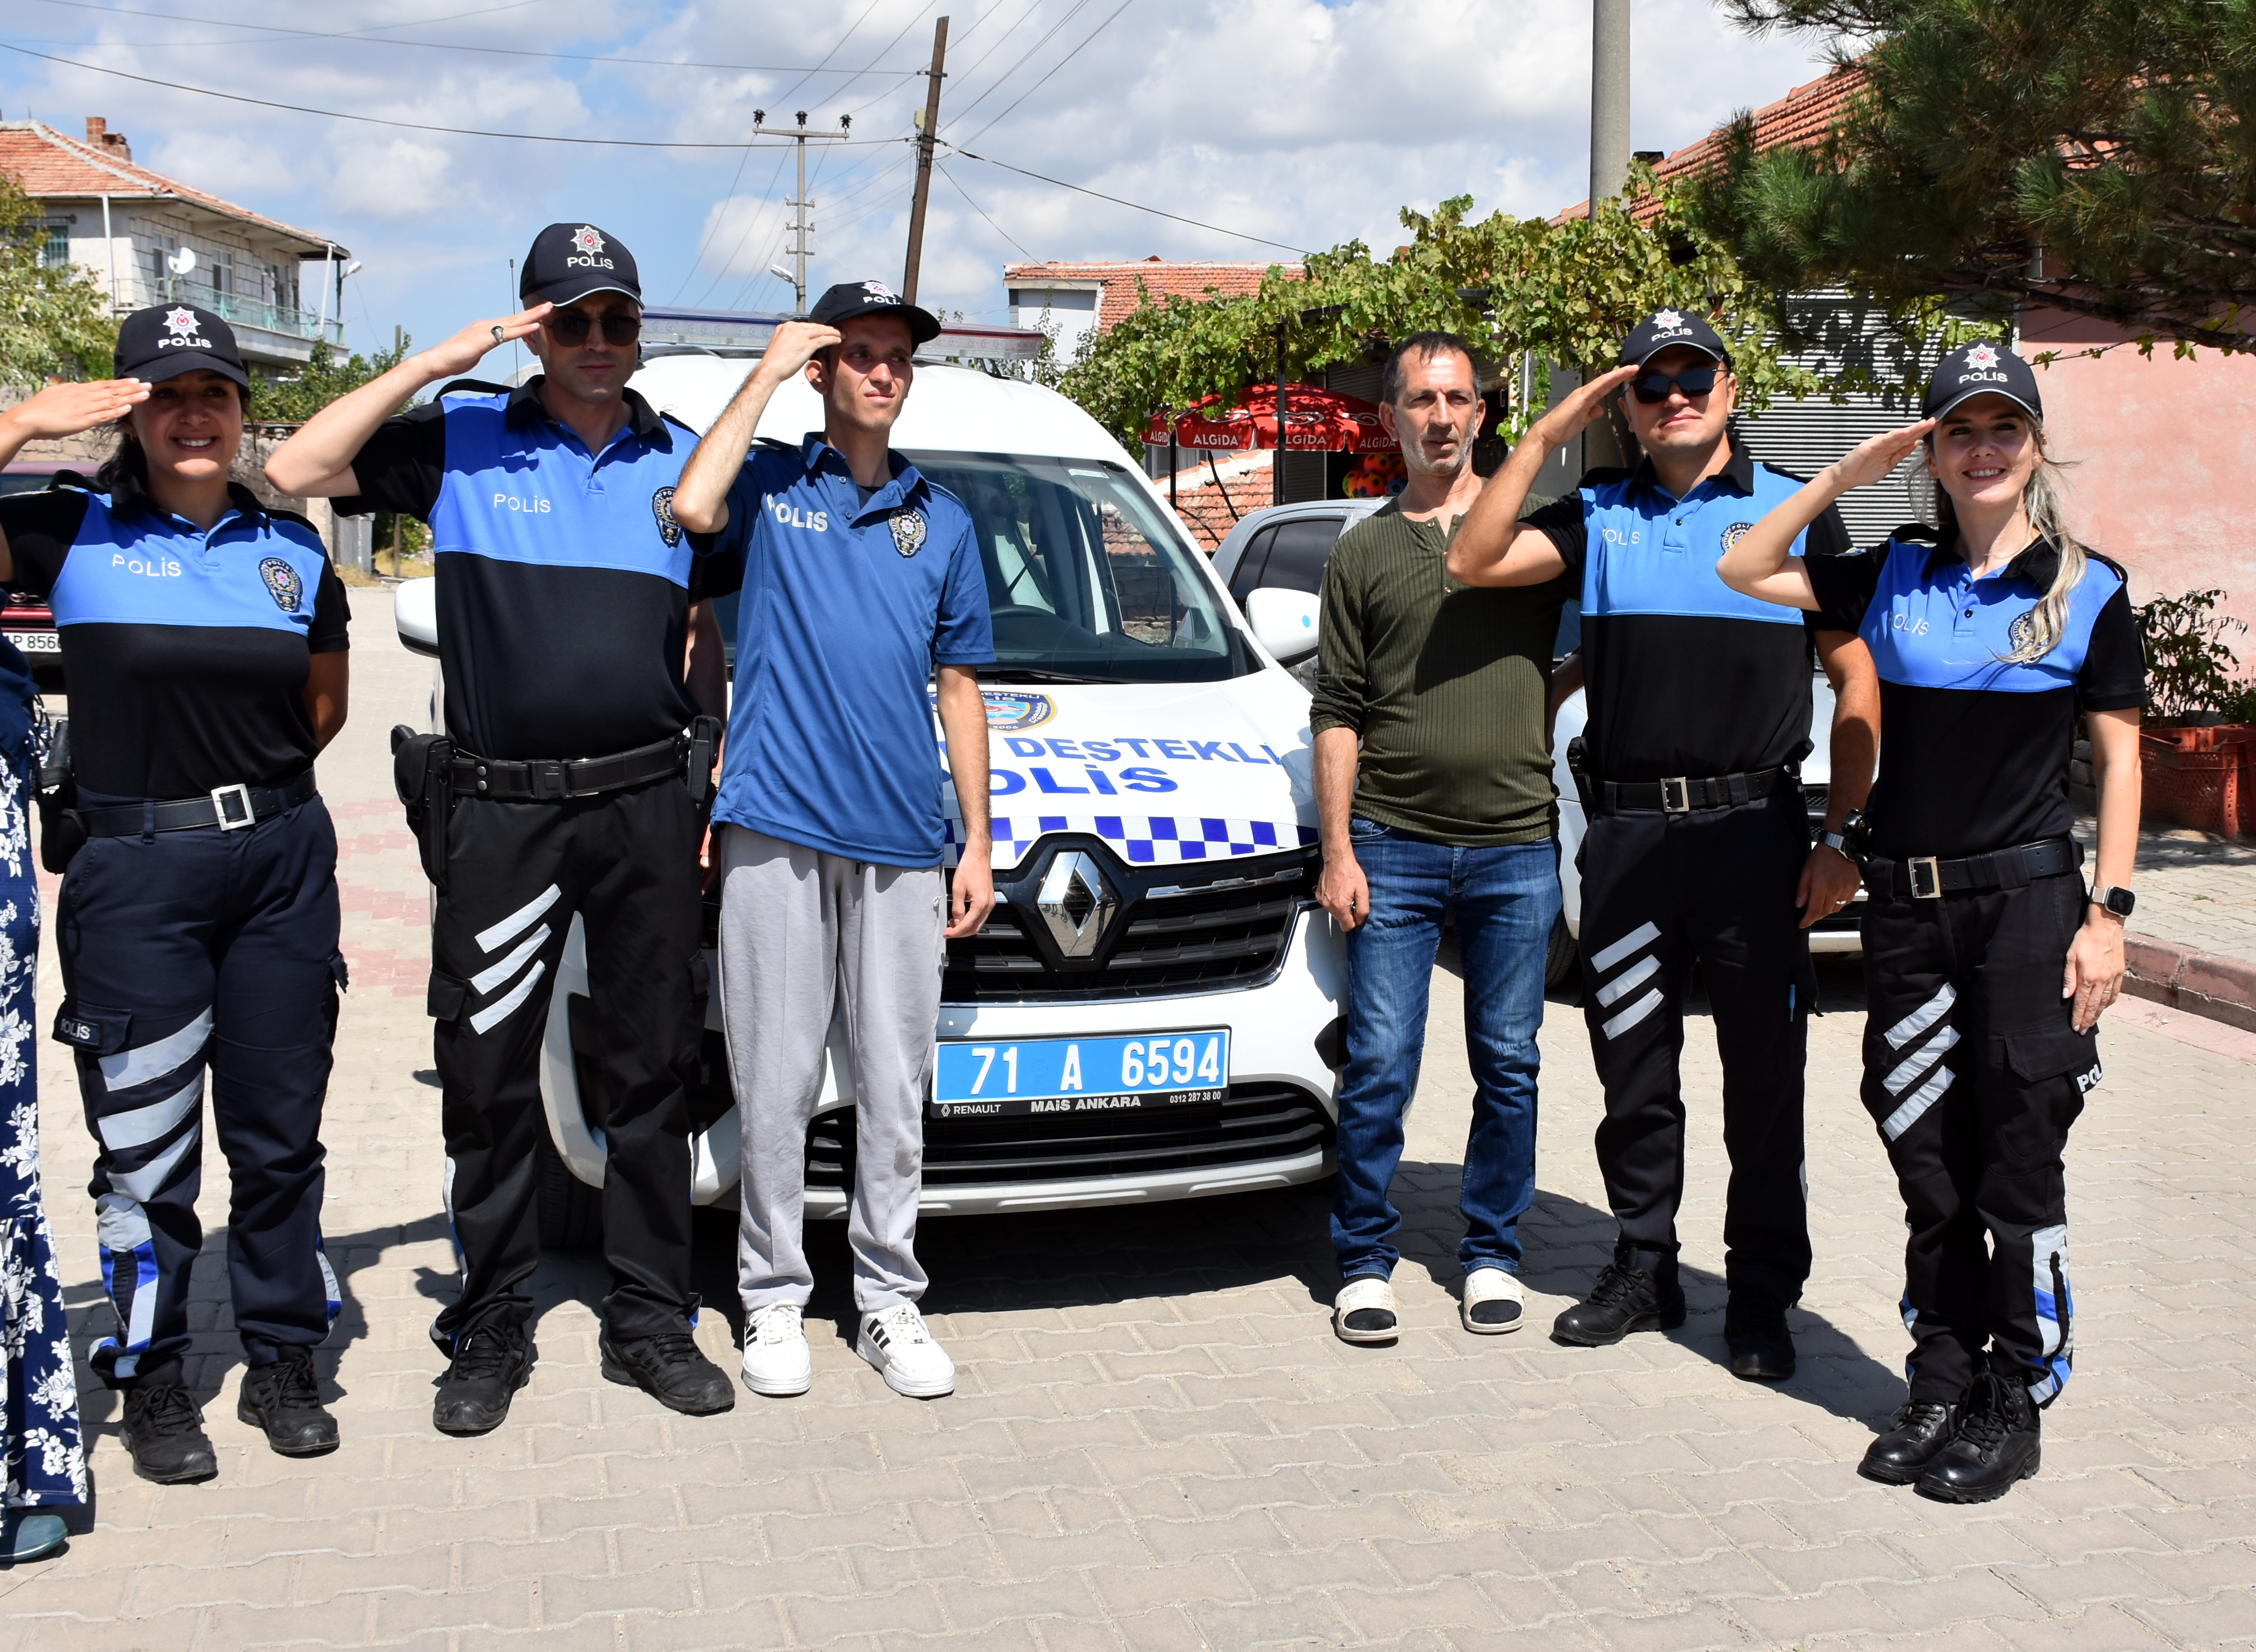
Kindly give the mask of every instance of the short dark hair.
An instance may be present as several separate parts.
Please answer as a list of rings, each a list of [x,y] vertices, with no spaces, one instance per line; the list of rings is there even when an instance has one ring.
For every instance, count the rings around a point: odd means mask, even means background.
[[[1415,351],[1422,362],[1448,352],[1463,355],[1474,374],[1477,392],[1477,361],[1471,343],[1458,334],[1444,331],[1425,331],[1411,335],[1398,342],[1385,359],[1381,376],[1381,401],[1389,404],[1397,403],[1402,386],[1403,374],[1402,364],[1406,357]]]

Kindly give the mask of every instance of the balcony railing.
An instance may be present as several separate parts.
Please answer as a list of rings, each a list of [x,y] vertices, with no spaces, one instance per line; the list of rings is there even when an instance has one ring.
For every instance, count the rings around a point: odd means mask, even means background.
[[[333,316],[325,322],[318,314],[267,300],[218,290],[192,279],[171,279],[159,285],[141,277],[121,277],[118,285],[119,308],[128,310],[171,302],[185,302],[215,314],[231,324],[256,328],[313,342],[324,340],[335,348],[343,346],[344,321]]]

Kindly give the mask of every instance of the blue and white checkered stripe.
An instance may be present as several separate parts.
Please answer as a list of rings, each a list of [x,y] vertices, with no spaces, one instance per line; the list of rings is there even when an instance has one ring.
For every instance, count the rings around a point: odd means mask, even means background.
[[[994,865],[1014,867],[1041,837],[1060,833],[1079,833],[1100,837],[1131,865],[1161,865],[1261,856],[1316,844],[1317,830],[1297,823],[1203,817],[1052,815],[1014,815],[993,819]],[[944,818],[946,865],[954,865],[958,861],[962,823],[952,816]]]

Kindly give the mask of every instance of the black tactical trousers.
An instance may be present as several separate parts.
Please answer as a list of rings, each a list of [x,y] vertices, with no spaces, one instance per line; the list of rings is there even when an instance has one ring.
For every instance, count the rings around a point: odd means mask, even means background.
[[[1699,961],[1722,1059],[1724,1133],[1731,1164],[1724,1230],[1728,1286],[1788,1305],[1797,1300],[1810,1267],[1804,1168],[1804,1054],[1815,981],[1794,895],[1808,849],[1808,824],[1798,787],[1743,804],[1684,813],[1622,811],[1594,815],[1582,848],[1582,950],[1586,1019],[1606,1109],[1596,1137],[1598,1161],[1622,1238],[1644,1266],[1675,1255],[1675,1218],[1683,1190],[1685,1114],[1680,1077],[1683,1001],[1694,961]]]
[[[2085,890],[2073,872],[2014,888],[1952,893],[1927,900],[1875,891],[1863,921],[1869,1000],[1862,1093],[1895,1168],[1908,1220],[1903,1316],[1914,1344],[1907,1368],[1912,1400],[1957,1401],[1986,1359],[2019,1376],[2040,1406],[2055,1398],[2071,1372],[2073,1310],[2069,1282],[2062,1150],[2086,1091],[2099,1081],[2096,1032],[2076,1034],[2061,990],[2068,947],[2082,921]]]
[[[589,993],[605,1080],[603,1226],[612,1288],[602,1305],[605,1324],[620,1339],[687,1329],[691,1315],[689,1089],[695,1077],[708,987],[701,942],[698,809],[678,777],[595,797],[545,801],[457,799],[448,826],[448,890],[437,899],[429,994],[447,1150],[447,1201],[463,1276],[460,1296],[439,1315],[432,1336],[443,1350],[476,1325],[528,1320],[538,1251],[534,1147],[545,1119],[540,1070],[558,966],[575,914],[584,921]]]

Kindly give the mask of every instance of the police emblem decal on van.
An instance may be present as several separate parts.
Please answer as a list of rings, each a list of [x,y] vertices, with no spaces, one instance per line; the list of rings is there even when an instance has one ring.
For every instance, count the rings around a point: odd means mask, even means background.
[[[897,550],[903,557],[913,557],[925,543],[927,533],[927,523],[921,512],[914,508],[903,508],[894,512],[890,519],[890,529]]]
[[[666,485],[656,490],[652,497],[651,506],[663,541],[669,547],[679,544],[682,537],[683,530],[671,511],[670,503],[676,490],[673,485]]]
[[[286,561],[278,557],[269,557],[260,561],[259,569],[263,580],[278,607],[286,613],[300,612],[303,595],[303,583],[296,569]]]

